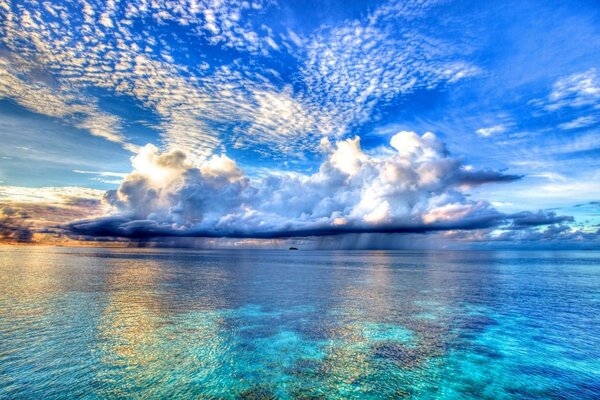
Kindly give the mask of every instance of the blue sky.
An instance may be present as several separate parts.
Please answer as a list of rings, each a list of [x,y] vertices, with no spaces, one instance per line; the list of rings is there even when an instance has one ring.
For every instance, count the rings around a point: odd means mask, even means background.
[[[269,176],[315,176],[329,163],[335,166],[336,143],[360,137],[360,164],[371,165],[395,152],[392,140],[399,132],[434,133],[437,141],[418,141],[424,152],[435,149],[438,158],[459,163],[450,175],[464,171],[486,171],[519,179],[495,179],[482,186],[439,177],[447,185],[423,189],[431,208],[431,194],[452,196],[443,206],[485,201],[489,209],[504,215],[541,210],[575,217],[568,225],[570,232],[594,233],[599,223],[600,173],[600,7],[596,1],[521,1],[489,2],[467,1],[140,1],[0,1],[0,179],[4,204],[20,202],[29,188],[41,188],[55,194],[62,187],[117,191],[121,197],[102,212],[130,221],[147,220],[198,232],[210,232],[240,210],[221,212],[215,226],[199,228],[210,211],[183,222],[164,209],[133,218],[141,204],[123,206],[132,160],[148,143],[156,147],[156,158],[171,151],[185,152],[188,167],[200,170],[215,155],[230,158],[258,194],[267,189]],[[365,193],[374,190],[362,185],[357,200],[326,212],[304,204],[301,213],[277,216],[314,224],[326,217],[329,225],[339,217],[360,231],[373,211],[388,202],[387,225],[405,229],[406,206],[424,222],[433,209],[417,207],[417,200],[395,203],[405,194],[389,190],[365,209]],[[176,203],[167,209],[179,208],[182,183],[178,182]],[[263,222],[279,233],[282,228],[269,225],[273,220],[263,214]],[[432,162],[410,154],[410,163]],[[535,226],[538,233],[550,224]],[[406,144],[415,138],[403,135]],[[564,220],[551,226],[566,226]]]

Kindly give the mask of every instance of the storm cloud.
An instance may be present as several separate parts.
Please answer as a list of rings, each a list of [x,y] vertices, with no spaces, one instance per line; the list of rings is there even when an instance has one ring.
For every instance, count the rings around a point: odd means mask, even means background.
[[[214,155],[200,165],[193,165],[183,151],[173,150],[162,153],[152,145],[145,146],[132,160],[133,171],[126,177],[118,189],[107,192],[104,200],[112,209],[105,217],[76,221],[65,226],[71,234],[111,237],[144,238],[176,236],[193,237],[263,238],[317,236],[356,233],[416,233],[463,229],[483,229],[505,223],[506,217],[487,202],[470,199],[462,190],[466,186],[518,180],[520,176],[494,171],[477,171],[465,167],[460,159],[452,156],[444,144],[432,133],[419,134],[403,130],[391,138],[389,151],[376,155],[366,153],[362,150],[359,136],[332,144],[326,139],[322,140],[321,147],[325,153],[325,159],[316,173],[309,176],[295,173],[272,175],[259,180],[249,178],[227,155]]]
[[[17,243],[31,242],[33,237],[33,233],[29,219],[29,217],[26,213],[17,211],[10,207],[5,207],[0,210],[0,242],[19,242]]]

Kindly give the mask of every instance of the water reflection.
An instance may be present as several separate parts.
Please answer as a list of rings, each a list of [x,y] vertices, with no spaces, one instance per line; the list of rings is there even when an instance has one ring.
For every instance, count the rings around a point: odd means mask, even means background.
[[[0,250],[0,397],[41,398],[89,397],[106,398],[377,398],[562,397],[591,398],[596,388],[600,344],[594,333],[598,323],[600,293],[598,259],[576,253],[558,259],[546,253],[440,252],[335,252],[205,251],[117,250],[16,248]]]

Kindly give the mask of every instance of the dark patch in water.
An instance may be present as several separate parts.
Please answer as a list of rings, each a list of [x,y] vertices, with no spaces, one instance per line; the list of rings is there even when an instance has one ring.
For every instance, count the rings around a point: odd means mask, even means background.
[[[496,360],[504,358],[504,355],[490,347],[473,343],[473,342],[462,341],[453,346],[454,350],[459,350],[463,352],[470,352],[487,358]]]
[[[549,335],[536,335],[531,338],[534,340],[545,344],[556,345],[560,345],[561,343],[560,339]]]
[[[274,393],[271,389],[264,387],[252,387],[245,390],[240,393],[237,397],[241,400],[273,400],[277,399]]]
[[[422,350],[408,347],[395,343],[390,342],[388,343],[378,344],[373,347],[373,358],[380,358],[388,360],[405,369],[418,368],[422,361]]]
[[[311,391],[307,389],[306,390],[302,389],[295,391],[292,394],[293,399],[296,400],[326,400],[327,398],[326,396],[318,394],[311,393]]]
[[[590,379],[590,381],[576,383],[572,386],[557,387],[551,390],[548,397],[552,398],[561,399],[596,400],[600,398],[600,379]]]
[[[400,399],[407,398],[411,398],[413,395],[412,391],[409,389],[397,388],[394,394],[394,398]]]
[[[300,334],[303,337],[308,340],[318,341],[327,339],[330,337],[329,332],[325,329],[321,327],[314,326],[310,326],[306,324],[299,324],[294,330]]]
[[[466,395],[467,398],[475,399],[479,399],[486,398],[483,394],[486,388],[486,385],[480,382],[470,379],[466,381],[469,383],[463,387],[459,388],[460,392]]]
[[[505,389],[505,392],[509,394],[514,396],[515,398],[527,400],[540,400],[548,397],[543,395],[543,393],[535,393],[529,390],[521,388],[515,387],[510,387]]]
[[[476,316],[471,316],[464,318],[461,322],[461,328],[467,330],[475,332],[481,332],[488,328],[488,327],[498,325],[498,322],[492,318],[482,315]]]
[[[319,360],[307,359],[300,359],[295,363],[293,367],[287,369],[283,372],[287,375],[298,377],[304,377],[313,375],[316,376],[318,375],[318,371],[321,366],[321,362]]]
[[[238,330],[239,336],[244,339],[250,339],[265,338],[273,336],[278,333],[277,325],[272,326],[264,325],[259,325],[257,326],[252,326],[244,327]]]
[[[560,369],[545,365],[528,365],[524,366],[518,367],[518,371],[526,375],[539,376],[557,379],[563,377],[565,373],[562,371]]]

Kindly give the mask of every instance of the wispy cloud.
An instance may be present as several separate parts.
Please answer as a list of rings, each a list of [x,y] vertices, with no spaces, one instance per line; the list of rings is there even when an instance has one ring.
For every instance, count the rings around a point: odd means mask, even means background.
[[[505,132],[507,128],[503,125],[496,125],[494,126],[477,129],[476,134],[482,137],[488,137]]]
[[[13,186],[0,186],[0,201],[4,202],[27,203],[38,203],[61,204],[69,203],[75,199],[98,199],[102,198],[104,191],[89,188],[77,187],[46,187],[36,188]]]
[[[96,172],[92,171],[76,170],[72,171],[79,174],[92,175],[94,176],[90,179],[104,183],[113,184],[120,184],[123,180],[123,178],[128,174],[122,173],[110,172],[104,171]]]
[[[575,119],[571,121],[565,123],[559,124],[559,128],[566,130],[576,129],[589,127],[597,123],[598,119],[593,116],[583,116]]]
[[[531,174],[528,176],[542,178],[555,182],[563,182],[568,181],[566,177],[560,174],[553,172],[543,172],[541,173]]]
[[[545,108],[549,110],[557,110],[564,107],[576,107],[591,106],[595,108],[600,108],[600,80],[594,67],[586,71],[570,75],[560,79],[554,84],[551,93],[549,94]]]

